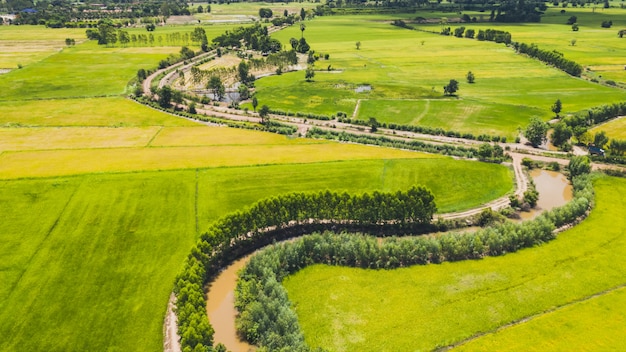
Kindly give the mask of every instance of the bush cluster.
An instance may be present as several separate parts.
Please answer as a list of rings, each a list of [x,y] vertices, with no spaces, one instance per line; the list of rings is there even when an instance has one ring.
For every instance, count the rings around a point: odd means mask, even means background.
[[[413,265],[482,258],[486,256],[497,256],[541,244],[556,237],[555,228],[571,223],[587,212],[592,203],[593,193],[590,177],[576,177],[574,184],[576,196],[573,201],[564,206],[545,213],[536,219],[519,224],[503,223],[472,233],[450,233],[435,237],[419,237],[391,238],[381,243],[371,236],[342,233],[338,234],[328,232],[303,237],[295,241],[272,246],[251,258],[250,262],[242,271],[236,290],[236,307],[240,313],[237,322],[238,331],[251,342],[259,344],[272,350],[291,350],[306,351],[310,348],[305,345],[303,336],[284,288],[280,283],[285,277],[313,264],[321,264],[381,269],[391,269]]]

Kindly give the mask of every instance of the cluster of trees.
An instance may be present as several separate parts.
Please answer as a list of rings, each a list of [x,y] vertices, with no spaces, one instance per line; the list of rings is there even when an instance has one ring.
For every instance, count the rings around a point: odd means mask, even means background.
[[[374,145],[433,153],[471,158],[475,157],[479,151],[474,148],[441,144],[431,144],[416,140],[409,141],[374,135],[362,135],[345,132],[327,131],[314,127],[307,131],[307,137],[312,138],[317,138],[357,143],[370,145]]]
[[[498,43],[504,43],[508,45],[512,43],[512,36],[510,32],[499,30],[493,29],[479,30],[477,34],[474,29],[467,29],[463,26],[454,29],[453,33],[455,37],[461,38],[476,39],[480,41],[492,41]],[[448,27],[444,34],[442,31],[442,34],[448,35],[452,34],[449,27]]]
[[[182,273],[177,276],[174,291],[176,295],[176,310],[178,317],[178,329],[182,350],[211,350],[213,342],[213,330],[207,319],[203,288],[209,279],[215,276],[224,265],[240,255],[276,240],[310,232],[310,228],[329,229],[347,221],[364,226],[396,221],[400,223],[414,221],[419,227],[429,223],[436,209],[432,194],[422,187],[413,187],[409,191],[390,194],[376,192],[372,194],[352,195],[329,192],[321,192],[314,194],[294,193],[266,199],[256,203],[248,209],[225,216],[211,225],[208,231],[204,233],[196,246],[186,260]],[[396,229],[397,223],[392,223],[388,225]]]
[[[149,16],[158,16],[164,18],[174,15],[190,15],[188,4],[184,1],[177,0],[155,1],[125,2],[113,0],[75,2],[67,0],[43,0],[39,1],[27,0],[8,0],[4,3],[0,3],[0,11],[3,4],[8,13],[17,13],[18,15],[13,23],[18,24],[44,25],[54,28],[66,27],[71,28],[76,27],[78,23],[88,24],[82,21],[106,18],[128,19],[128,23],[135,23],[135,19],[143,18]]]
[[[239,48],[243,46],[249,49],[262,52],[277,52],[281,50],[282,46],[279,40],[269,37],[268,28],[257,23],[253,26],[239,27],[231,31],[227,31],[223,34],[214,38],[212,41],[218,47],[229,47]]]
[[[576,220],[587,212],[593,201],[593,192],[589,177],[575,177],[574,187],[576,195],[575,199],[563,207],[545,213],[536,219],[519,224],[507,223],[496,223],[491,227],[464,234],[450,233],[435,237],[420,237],[390,238],[380,243],[375,237],[360,234],[332,233],[315,234],[272,246],[251,258],[249,264],[242,270],[236,289],[236,307],[240,313],[237,322],[238,331],[249,341],[273,350],[309,351],[309,347],[304,344],[302,333],[284,288],[280,283],[286,277],[310,265],[321,264],[366,268],[387,269],[409,266],[502,255],[549,241],[555,238],[555,229]]]
[[[551,65],[573,76],[580,76],[582,72],[583,68],[581,65],[571,60],[565,59],[563,54],[555,50],[549,51],[540,49],[534,44],[529,45],[524,43],[513,42],[513,45],[516,51],[521,54],[525,54],[529,56]]]

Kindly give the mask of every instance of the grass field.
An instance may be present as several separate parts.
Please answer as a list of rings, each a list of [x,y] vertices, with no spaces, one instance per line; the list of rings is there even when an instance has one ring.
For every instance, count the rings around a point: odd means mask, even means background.
[[[527,322],[508,328],[494,334],[489,334],[460,347],[454,350],[463,351],[483,351],[487,350],[510,351],[526,351],[533,350],[537,351],[558,350],[622,350],[626,349],[626,343],[623,339],[626,320],[626,311],[617,308],[626,307],[626,289],[623,287],[590,299],[540,316]]]
[[[17,69],[19,65],[26,66],[39,61],[59,51],[66,46],[65,41],[66,38],[73,38],[79,43],[86,38],[84,29],[69,29],[65,28],[52,30],[43,26],[0,26],[0,68]]]
[[[477,333],[490,331],[510,322],[545,312],[555,307],[571,304],[589,296],[623,286],[626,282],[623,274],[626,264],[623,258],[626,245],[623,235],[626,224],[620,215],[626,210],[626,203],[621,196],[626,190],[626,180],[604,177],[596,181],[596,207],[588,218],[576,227],[560,234],[557,239],[542,246],[495,258],[406,268],[390,271],[321,266],[312,266],[287,279],[284,283],[295,306],[307,340],[313,346],[323,346],[334,351],[380,351],[429,350],[464,340]],[[580,324],[566,319],[562,325],[553,326],[550,313],[544,325],[540,320],[534,332],[546,331],[546,345],[538,345],[536,340],[520,336],[534,325],[512,329],[510,335],[504,329],[502,342],[496,337],[475,340],[474,350],[507,349],[506,341],[518,341],[517,350],[535,349],[540,346],[550,349],[550,341],[557,341],[560,337],[576,339],[575,334],[584,334],[584,345],[571,348],[585,350],[618,350],[623,348],[622,330],[612,322],[602,318],[603,310],[576,303],[570,307],[599,326],[586,330],[568,328]],[[624,316],[621,294],[605,297],[605,305],[611,306],[617,319]]]
[[[611,139],[618,139],[622,140],[626,139],[626,118],[619,118],[621,119],[616,119],[600,125],[594,128],[589,131],[592,135],[601,131],[606,132],[607,136]]]
[[[108,97],[102,98],[33,100],[25,102],[21,100],[0,102],[0,108],[3,112],[0,116],[0,127],[59,127],[63,126],[116,127],[161,126],[199,126],[196,122],[173,117],[122,97]]]
[[[550,107],[558,98],[563,102],[564,113],[575,112],[589,107],[625,99],[623,91],[575,78],[537,61],[515,54],[513,50],[501,44],[438,35],[393,27],[381,16],[343,17],[322,17],[306,22],[305,38],[316,52],[331,55],[329,60],[320,60],[314,65],[318,69],[313,82],[305,82],[303,71],[260,79],[256,82],[258,102],[279,110],[321,113],[330,115],[340,111],[352,115],[359,99],[363,107],[355,116],[363,120],[373,116],[382,121],[421,124],[434,127],[449,126],[464,132],[486,132],[514,137],[518,126],[526,126],[530,117],[552,118]],[[450,99],[443,96],[443,87],[452,78],[460,82],[458,97]],[[292,37],[299,38],[300,29],[293,26],[273,35],[285,43]],[[538,32],[562,27],[549,25],[525,25],[526,32],[538,37]],[[469,70],[476,75],[476,83],[468,84],[464,79]],[[371,85],[371,91],[358,93],[354,90],[360,85]],[[515,27],[503,27],[511,32],[516,40]],[[426,111],[424,107],[428,101],[433,111]],[[439,26],[427,26],[426,29],[438,30]],[[490,26],[481,23],[476,29]],[[597,52],[589,52],[590,56],[599,56]],[[361,43],[359,51],[355,45],[357,41]],[[617,53],[615,60],[619,60],[622,54]],[[327,72],[329,66],[336,71]]]
[[[159,60],[165,57],[170,53],[179,51],[180,49],[168,47],[158,48],[106,48],[98,47],[97,43],[91,41],[64,50],[37,63],[0,76],[0,85],[7,88],[0,91],[0,101],[30,99],[70,98],[118,95],[124,92],[125,87],[129,80],[135,76],[138,69],[143,68],[149,69],[157,66]]]

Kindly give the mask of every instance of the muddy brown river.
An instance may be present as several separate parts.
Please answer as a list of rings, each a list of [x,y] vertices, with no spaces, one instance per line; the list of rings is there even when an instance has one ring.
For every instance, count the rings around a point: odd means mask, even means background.
[[[241,340],[237,337],[235,325],[236,310],[234,306],[234,290],[236,286],[237,272],[246,265],[249,260],[250,256],[247,256],[236,261],[226,268],[210,285],[207,296],[207,312],[210,322],[214,329],[214,338],[215,344],[220,343],[224,344],[229,351],[236,352],[241,352],[256,351],[255,347]]]
[[[236,333],[235,322],[236,310],[234,306],[234,290],[236,286],[237,272],[249,261],[250,255],[236,261],[224,270],[210,286],[208,292],[207,314],[215,331],[214,336],[215,343],[223,343],[230,352],[241,352],[256,351],[255,347],[239,339]],[[573,195],[572,187],[566,177],[562,174],[557,172],[535,169],[530,172],[539,194],[537,207],[529,212],[523,212],[521,216],[523,220],[531,219],[537,216],[542,212],[565,204],[572,199]]]
[[[531,219],[537,216],[542,212],[557,207],[564,205],[573,198],[573,188],[572,186],[564,175],[558,172],[538,169],[534,169],[529,173],[534,182],[539,195],[537,206],[529,212],[522,212],[520,215],[523,220]]]

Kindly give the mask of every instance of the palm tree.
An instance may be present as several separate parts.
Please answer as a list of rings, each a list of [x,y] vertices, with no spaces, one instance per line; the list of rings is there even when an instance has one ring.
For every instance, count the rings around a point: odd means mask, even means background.
[[[300,29],[302,33],[302,39],[303,37],[303,33],[306,28],[305,24],[303,23],[300,24]]]

